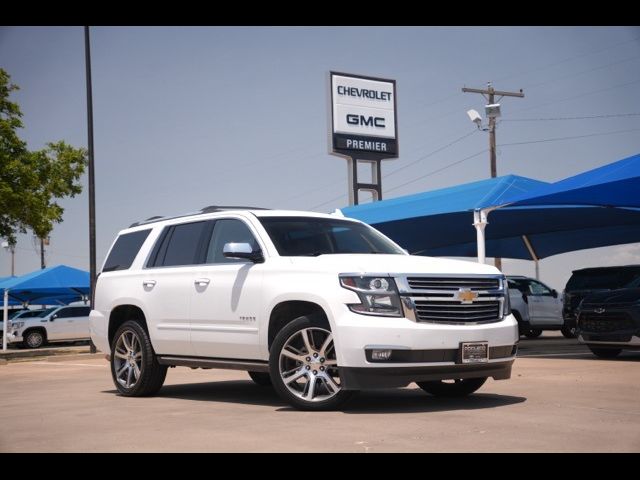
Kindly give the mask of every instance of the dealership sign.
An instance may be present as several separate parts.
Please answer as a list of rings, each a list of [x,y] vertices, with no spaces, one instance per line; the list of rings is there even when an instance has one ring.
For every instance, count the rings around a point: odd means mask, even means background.
[[[332,149],[335,153],[353,158],[372,159],[394,158],[398,156],[397,122],[396,115],[396,81],[341,73],[330,72],[332,119]]]

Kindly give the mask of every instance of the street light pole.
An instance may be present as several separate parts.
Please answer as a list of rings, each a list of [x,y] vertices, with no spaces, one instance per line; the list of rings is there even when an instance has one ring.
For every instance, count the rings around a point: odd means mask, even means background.
[[[90,43],[89,25],[84,27],[85,51],[86,79],[87,99],[88,146],[88,154],[89,160],[88,164],[89,176],[89,230],[90,252],[90,290],[91,306],[93,309],[96,278],[96,239],[95,216],[95,180],[94,157],[93,120],[92,93]],[[92,341],[90,343],[90,353],[96,353],[96,348]]]

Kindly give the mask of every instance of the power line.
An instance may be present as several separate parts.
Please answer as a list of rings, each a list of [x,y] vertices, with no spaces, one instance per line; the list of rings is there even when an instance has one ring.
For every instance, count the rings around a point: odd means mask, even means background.
[[[624,63],[640,58],[638,55],[636,55],[625,59],[610,63],[600,66],[594,67],[589,69],[555,78],[555,79],[548,80],[527,86],[528,89],[533,88],[537,88],[544,85],[554,82],[558,80],[563,80],[577,76],[586,73],[588,73],[599,70],[616,65]]]
[[[478,152],[437,169],[415,178],[409,181],[396,186],[392,188],[387,190],[387,192],[393,191],[417,181],[425,178],[429,176],[434,175],[454,166],[464,162],[470,159],[487,152],[488,148]]]
[[[632,117],[636,116],[640,116],[640,113],[626,113],[622,114],[616,114],[594,115],[563,117],[534,118],[506,119],[500,121],[502,122],[516,122],[539,121],[551,121],[574,120],[590,119],[611,118]]]
[[[474,129],[460,137],[441,147],[427,154],[422,156],[417,159],[390,172],[385,175],[385,179],[411,166],[436,154],[469,137],[479,131],[474,128]]]
[[[621,45],[633,42],[640,40],[640,36],[631,39],[616,43],[608,46],[602,49],[586,52],[582,54],[572,56],[547,65],[516,73],[507,75],[500,78],[495,79],[494,81],[499,81],[538,71],[543,70],[583,57],[587,56],[594,55]]]
[[[600,89],[586,92],[574,96],[568,97],[563,99],[555,100],[545,103],[532,106],[531,107],[514,110],[514,112],[521,112],[542,107],[544,106],[561,103],[594,94],[634,84],[639,83],[640,79],[637,79],[630,82],[623,83]]]
[[[623,133],[627,133],[631,132],[640,131],[640,127],[635,129],[631,129],[600,133],[596,133],[576,136],[559,137],[547,139],[543,139],[530,141],[509,143],[499,144],[500,147],[507,146],[520,145],[551,142],[583,138],[609,135]]]

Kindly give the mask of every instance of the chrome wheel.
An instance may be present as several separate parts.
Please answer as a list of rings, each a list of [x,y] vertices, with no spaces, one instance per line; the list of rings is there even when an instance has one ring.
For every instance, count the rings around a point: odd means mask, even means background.
[[[115,377],[118,383],[124,387],[129,389],[136,385],[141,375],[142,355],[142,346],[139,338],[136,333],[131,330],[125,330],[118,339],[115,346],[113,359],[115,370]]]
[[[42,333],[36,331],[34,332],[30,332],[28,335],[26,340],[28,347],[32,348],[36,348],[40,347],[43,343],[44,339]]]
[[[333,339],[331,332],[323,328],[313,327],[297,331],[287,340],[280,352],[279,359],[279,368],[280,376],[286,388],[295,396],[307,402],[320,402],[330,399],[339,393],[341,388]]]

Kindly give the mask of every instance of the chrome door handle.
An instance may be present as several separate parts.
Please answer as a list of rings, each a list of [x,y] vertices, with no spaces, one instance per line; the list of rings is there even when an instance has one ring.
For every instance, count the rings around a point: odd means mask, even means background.
[[[210,279],[206,278],[199,278],[194,281],[194,284],[198,286],[202,286],[207,285],[210,283]]]
[[[143,286],[146,287],[152,287],[156,285],[156,281],[154,280],[147,280],[143,281]]]

